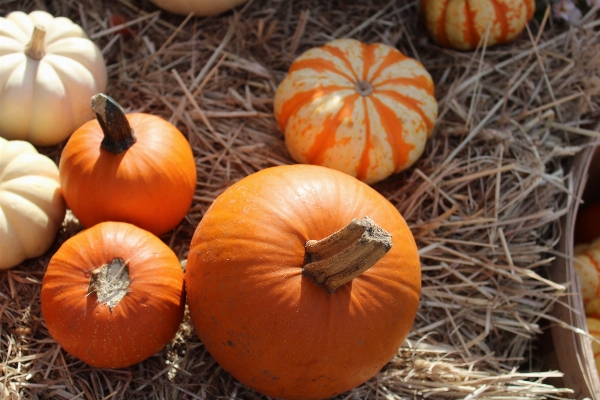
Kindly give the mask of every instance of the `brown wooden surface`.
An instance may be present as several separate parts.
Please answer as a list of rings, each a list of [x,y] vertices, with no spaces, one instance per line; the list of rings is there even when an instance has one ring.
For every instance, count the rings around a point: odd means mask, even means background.
[[[553,325],[552,331],[553,341],[560,368],[564,375],[565,386],[574,390],[573,398],[579,399],[590,398],[595,400],[600,398],[600,381],[594,360],[590,339],[571,328],[566,328],[557,323]],[[561,302],[556,304],[553,310],[553,316],[571,327],[578,327],[587,331],[583,302],[580,294],[580,285],[573,266],[573,238],[576,215],[581,206],[580,201],[574,200],[571,205],[571,210],[562,220],[561,227],[563,231],[563,235],[557,250],[564,257],[558,257],[550,273],[553,280],[559,283],[572,283],[568,288]],[[582,198],[587,201],[592,201],[592,194],[598,193],[598,188],[590,185],[590,189],[586,191],[586,184],[590,176],[597,176],[600,171],[600,153],[599,140],[595,140],[595,146],[590,146],[576,156],[572,171],[574,178],[573,192],[577,198]]]

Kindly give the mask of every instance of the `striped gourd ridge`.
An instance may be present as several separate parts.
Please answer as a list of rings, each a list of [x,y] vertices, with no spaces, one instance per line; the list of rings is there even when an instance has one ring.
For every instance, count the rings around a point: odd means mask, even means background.
[[[535,0],[422,0],[422,10],[429,33],[434,40],[442,46],[461,50],[468,50],[475,49],[483,37],[488,33],[487,46],[511,42],[519,36],[535,12]]]
[[[384,44],[366,44],[353,39],[337,39],[323,46],[310,49],[297,58],[291,65],[287,75],[277,89],[274,101],[275,115],[290,154],[297,162],[324,166],[341,171],[368,183],[374,183],[411,166],[422,154],[427,138],[431,135],[437,115],[437,103],[434,97],[434,86],[431,76],[421,64],[392,47]]]

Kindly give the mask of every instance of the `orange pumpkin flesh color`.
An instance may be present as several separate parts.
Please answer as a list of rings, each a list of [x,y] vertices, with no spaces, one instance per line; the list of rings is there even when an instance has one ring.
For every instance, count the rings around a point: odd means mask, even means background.
[[[422,0],[421,6],[427,28],[431,37],[439,44],[443,46],[460,50],[471,50],[476,48],[489,29],[489,35],[487,39],[487,46],[511,42],[521,33],[535,12],[535,0]]]
[[[384,179],[413,165],[423,152],[427,138],[432,134],[438,110],[431,76],[419,62],[403,54],[392,46],[376,43],[368,45],[353,39],[338,39],[316,48],[310,49],[294,60],[285,78],[278,87],[274,99],[274,109],[277,122],[285,137],[285,144],[293,159],[298,162],[329,167],[346,173],[370,184]]]
[[[421,285],[420,264],[415,241],[403,218],[394,206],[371,187],[343,173],[320,166],[292,165],[269,168],[248,176],[229,188],[215,200],[201,221],[192,239],[186,271],[186,285],[191,319],[202,342],[219,364],[241,382],[268,396],[289,399],[321,399],[341,393],[359,385],[372,377],[394,356],[411,329],[417,311]],[[392,236],[391,249],[386,243],[387,234],[367,222],[366,215]],[[321,240],[337,232],[344,240]],[[371,252],[380,253],[366,265],[360,261],[370,257]],[[365,239],[366,233],[372,233],[377,244]],[[355,233],[345,234],[357,229],[364,234],[358,240]],[[336,257],[353,263],[335,262]],[[354,219],[360,220],[344,229]],[[367,228],[360,228],[365,220]]]
[[[122,368],[140,362],[160,350],[173,338],[183,318],[185,300],[184,277],[178,258],[169,247],[154,235],[131,224],[116,222],[104,222],[96,225],[68,239],[59,249],[51,259],[44,277],[41,293],[42,313],[50,334],[68,353],[93,366],[104,368]]]
[[[119,221],[132,223],[157,235],[163,234],[176,226],[186,215],[192,202],[196,183],[196,167],[191,147],[180,131],[169,122],[157,116],[141,113],[125,114],[119,105],[110,97],[100,94],[92,97],[92,107],[98,119],[87,122],[74,132],[63,150],[59,164],[61,186],[67,205],[86,228],[104,221]]]

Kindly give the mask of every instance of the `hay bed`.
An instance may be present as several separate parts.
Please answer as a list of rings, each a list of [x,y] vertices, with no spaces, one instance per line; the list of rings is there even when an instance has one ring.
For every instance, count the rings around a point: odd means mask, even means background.
[[[157,113],[177,125],[193,145],[199,180],[192,207],[183,223],[162,238],[184,261],[194,229],[213,200],[232,183],[264,167],[292,163],[272,116],[272,96],[292,60],[306,49],[343,36],[390,44],[422,62],[434,78],[441,116],[423,157],[409,170],[375,185],[404,215],[419,244],[423,270],[422,300],[413,330],[395,358],[374,378],[339,399],[457,398],[477,399],[563,398],[571,391],[560,386],[560,372],[544,369],[536,338],[549,318],[548,310],[569,287],[546,280],[546,267],[559,255],[552,251],[560,235],[558,221],[572,201],[570,159],[598,133],[591,128],[600,115],[600,23],[589,13],[578,27],[557,23],[541,9],[527,31],[513,45],[470,52],[443,50],[431,43],[418,20],[417,1],[256,0],[216,18],[186,18],[161,12],[147,1],[29,0],[19,2],[0,0],[0,14],[38,9],[68,17],[81,24],[102,50],[109,68],[109,93],[129,111]],[[122,370],[93,369],[64,352],[48,335],[40,309],[41,282],[48,260],[61,243],[82,228],[69,216],[49,253],[0,274],[1,360],[0,399],[156,399],[263,398],[222,371],[196,337],[187,315],[175,339],[164,350],[138,365]],[[58,162],[62,147],[39,149]],[[115,16],[126,21],[125,36],[115,34],[125,27],[111,24]]]

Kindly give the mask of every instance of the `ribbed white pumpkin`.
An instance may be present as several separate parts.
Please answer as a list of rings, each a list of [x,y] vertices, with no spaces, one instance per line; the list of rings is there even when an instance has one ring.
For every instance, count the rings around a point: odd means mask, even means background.
[[[406,56],[394,47],[380,43],[367,44],[348,38],[332,41],[320,47],[309,49],[294,60],[289,69],[288,74],[278,86],[274,99],[274,108],[276,120],[285,137],[285,144],[293,159],[300,163],[315,164],[339,170],[370,184],[384,179],[393,173],[399,172],[413,165],[423,152],[427,138],[431,135],[437,116],[438,108],[434,93],[434,84],[428,71],[416,60]]]
[[[27,14],[16,10],[0,20],[0,136],[12,140],[26,140],[38,146],[54,145],[64,140],[77,128],[94,117],[89,106],[89,100],[94,94],[105,91],[107,80],[107,74],[104,60],[99,49],[87,36],[81,27],[64,17],[55,18],[49,13],[42,11],[36,11]]]
[[[0,269],[6,269],[16,266],[26,259],[40,256],[51,246],[56,234],[64,219],[66,208],[60,189],[58,166],[51,159],[39,153],[30,143],[18,140],[10,141],[0,138]]]
[[[216,15],[235,7],[247,1],[248,0],[149,0],[154,4],[163,9],[176,14],[185,15],[192,13],[196,16],[209,16]]]

